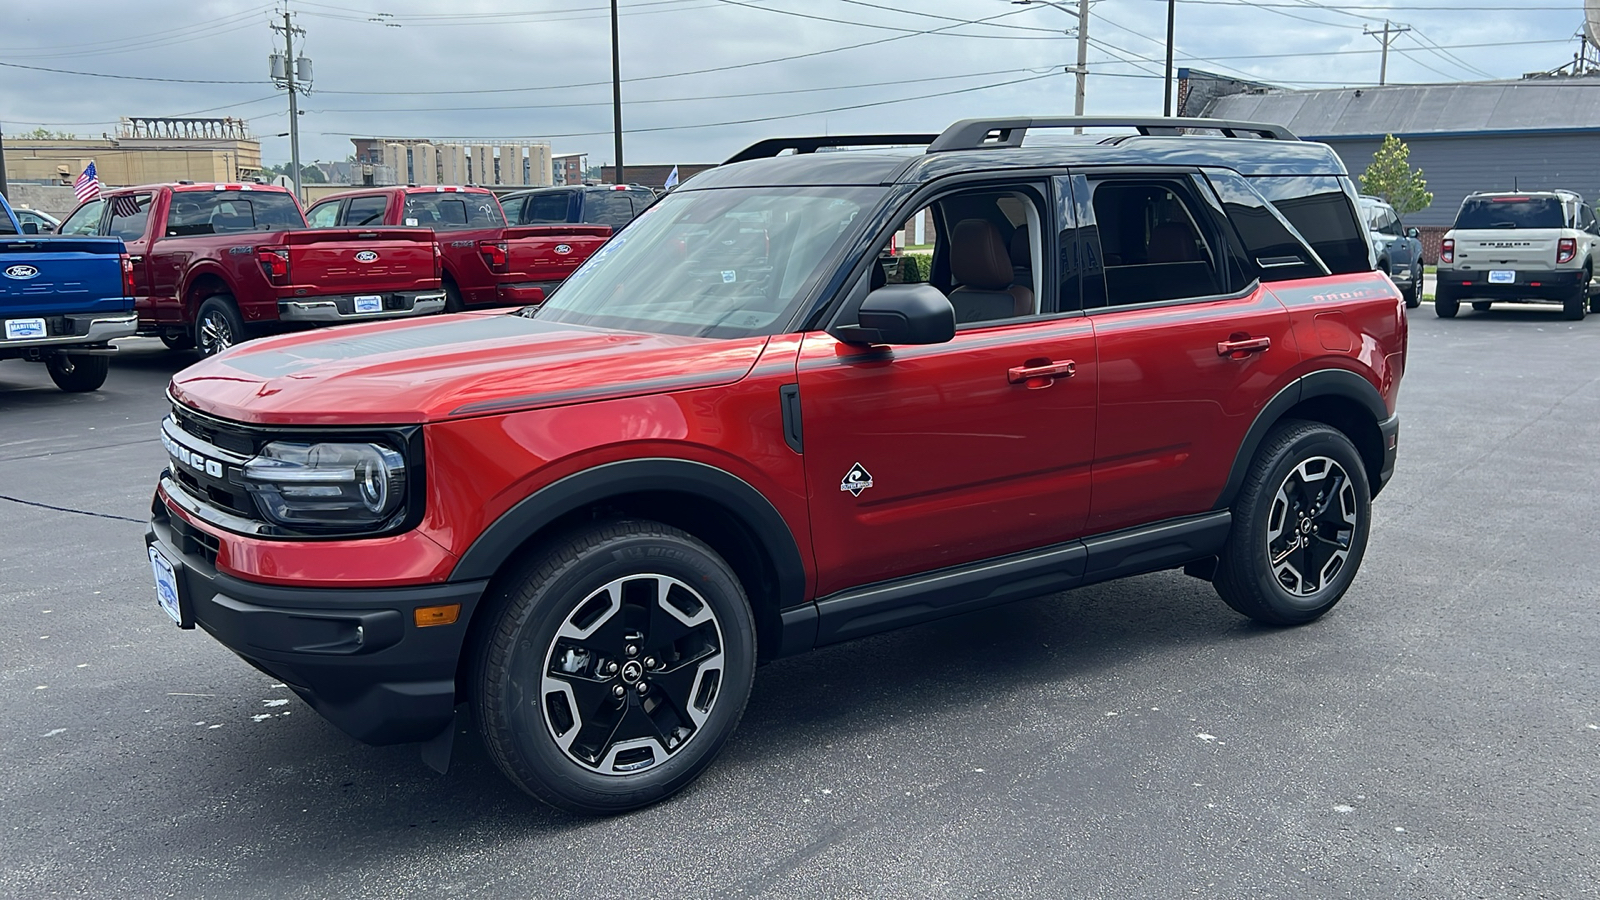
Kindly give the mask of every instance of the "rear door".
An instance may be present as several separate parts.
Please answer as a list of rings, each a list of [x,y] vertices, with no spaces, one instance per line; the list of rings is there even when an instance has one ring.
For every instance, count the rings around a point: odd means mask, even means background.
[[[1098,374],[1091,323],[1078,310],[1078,280],[1072,254],[1071,208],[1060,219],[1047,179],[990,184],[943,195],[932,202],[939,244],[933,262],[933,284],[952,297],[960,323],[953,341],[925,346],[866,347],[844,344],[822,330],[806,335],[798,362],[798,382],[819,594],[1064,542],[1081,535],[1088,510]],[[1066,266],[1056,253],[1059,221],[1065,221]],[[922,267],[902,266],[895,277],[921,277]],[[731,233],[709,235],[718,244],[739,242]]]
[[[1101,381],[1089,533],[1102,533],[1211,510],[1227,481],[1234,456],[1255,416],[1299,361],[1289,314],[1279,301],[1242,267],[1237,242],[1208,183],[1193,170],[1146,170],[1074,177],[1079,219],[1094,236],[1085,240],[1094,263],[1085,271],[1085,301],[1095,333]],[[1307,265],[1288,250],[1267,248],[1251,266]]]

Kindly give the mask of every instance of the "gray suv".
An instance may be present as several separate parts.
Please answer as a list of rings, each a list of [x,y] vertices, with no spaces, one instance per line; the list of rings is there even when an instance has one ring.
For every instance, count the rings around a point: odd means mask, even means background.
[[[1414,308],[1420,304],[1419,290],[1423,279],[1422,246],[1418,229],[1405,227],[1397,213],[1390,204],[1378,197],[1363,195],[1359,198],[1360,208],[1373,244],[1378,269],[1387,273],[1400,291],[1407,307]]]

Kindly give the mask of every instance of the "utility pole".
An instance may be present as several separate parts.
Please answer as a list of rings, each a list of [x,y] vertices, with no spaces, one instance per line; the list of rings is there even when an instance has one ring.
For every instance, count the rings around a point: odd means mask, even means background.
[[[1175,0],[1167,0],[1166,63],[1164,81],[1163,117],[1168,117],[1172,116],[1172,98],[1174,74],[1174,58]]]
[[[1078,21],[1077,38],[1076,92],[1074,106],[1074,115],[1080,116],[1084,114],[1086,87],[1088,43],[1088,28],[1090,0],[1079,0],[1076,12],[1053,0],[1010,0],[1015,5],[1030,5],[1035,2],[1050,6],[1075,17]],[[1083,134],[1082,127],[1076,127],[1074,133]]]
[[[4,154],[4,146],[3,131],[0,131],[0,197],[8,198],[9,194],[9,189],[7,173]]]
[[[1386,84],[1387,59],[1389,50],[1393,40],[1402,34],[1413,30],[1408,26],[1391,26],[1390,20],[1385,20],[1383,29],[1381,31],[1368,28],[1364,28],[1364,34],[1379,38],[1382,48],[1379,85],[1382,86]]]
[[[624,167],[623,151],[622,113],[620,95],[620,63],[618,17],[618,0],[611,0],[611,24],[614,128],[615,184],[627,184]]]
[[[310,59],[297,59],[294,54],[292,41],[295,34],[305,37],[306,31],[293,24],[286,3],[283,15],[283,25],[271,25],[272,30],[283,34],[285,41],[285,51],[282,61],[281,72],[277,60],[271,60],[271,77],[280,88],[284,88],[288,91],[290,120],[289,131],[291,146],[291,173],[293,188],[297,200],[304,202],[301,179],[301,167],[298,140],[298,122],[297,91],[304,90],[309,91],[310,78]]]

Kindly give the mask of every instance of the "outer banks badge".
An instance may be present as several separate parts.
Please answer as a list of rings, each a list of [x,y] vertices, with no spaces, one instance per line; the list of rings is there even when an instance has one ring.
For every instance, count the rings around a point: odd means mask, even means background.
[[[841,491],[848,492],[858,498],[864,490],[873,487],[873,480],[871,475],[858,461],[849,470],[842,481],[840,487]]]

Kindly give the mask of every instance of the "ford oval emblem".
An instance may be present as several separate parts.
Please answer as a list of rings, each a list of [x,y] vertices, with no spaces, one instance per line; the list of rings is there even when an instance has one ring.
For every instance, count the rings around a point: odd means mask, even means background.
[[[567,255],[571,253],[572,249],[567,243],[555,245],[554,252],[559,255]]]
[[[14,265],[5,269],[4,273],[6,277],[19,280],[31,279],[35,277],[39,274],[39,270],[33,266],[27,265]]]
[[[365,250],[355,253],[355,260],[362,263],[368,263],[375,262],[378,258],[378,254],[374,251]]]

